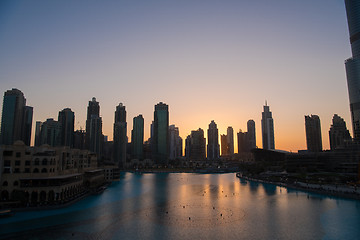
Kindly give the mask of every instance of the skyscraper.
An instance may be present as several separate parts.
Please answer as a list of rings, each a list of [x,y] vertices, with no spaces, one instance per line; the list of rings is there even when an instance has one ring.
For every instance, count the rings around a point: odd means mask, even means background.
[[[101,157],[103,140],[102,127],[102,118],[100,117],[94,117],[90,119],[89,134],[89,150],[97,154],[98,158],[98,161]]]
[[[316,115],[312,115],[310,116],[305,116],[305,124],[306,134],[307,150],[311,152],[321,152],[322,150],[322,146],[321,127],[320,120],[318,116]]]
[[[220,154],[220,150],[219,141],[218,131],[216,123],[215,123],[213,119],[209,125],[208,132],[208,136],[207,155],[207,159],[211,160],[215,160],[219,158]]]
[[[41,142],[40,143],[41,139],[41,126],[42,122],[40,121],[36,121],[35,137],[34,145],[36,146],[40,146]]]
[[[126,163],[127,145],[128,141],[127,140],[127,128],[126,115],[126,111],[125,107],[121,102],[116,108],[115,114],[114,125],[113,139],[114,145],[113,150],[114,162],[121,168],[125,168]]]
[[[227,139],[227,135],[223,134],[220,135],[221,143],[221,156],[224,156],[229,155],[229,151]]]
[[[188,159],[195,161],[201,161],[205,160],[206,156],[205,145],[206,147],[206,140],[204,137],[204,132],[200,127],[199,129],[195,131],[191,131],[191,133],[188,144],[189,144],[189,150],[188,148],[189,155]]]
[[[234,144],[233,129],[230,125],[227,129],[227,142],[229,155],[235,154],[234,153]]]
[[[342,118],[336,114],[335,113],[332,120],[332,124],[329,131],[330,148],[331,150],[342,149],[346,147],[351,141],[351,137],[349,132],[346,126],[346,123],[343,118]]]
[[[169,136],[168,132],[169,128],[169,114],[168,107],[165,103],[159,102],[155,107],[154,115],[153,130],[153,141],[152,139],[153,147],[153,154],[152,154],[154,162],[158,164],[168,164],[169,148]]]
[[[102,120],[99,114],[100,114],[100,109],[99,102],[97,102],[95,97],[93,97],[91,102],[90,100],[89,103],[87,110],[86,131],[86,135],[85,142],[87,149],[98,154],[98,160],[101,156],[101,151],[103,139],[102,128]]]
[[[86,129],[85,127],[86,133],[85,142],[86,148],[90,150],[90,129],[91,119],[100,117],[100,109],[99,102],[97,102],[95,97],[93,97],[91,101],[89,101],[87,109],[87,114],[86,125]]]
[[[1,129],[0,144],[10,145],[19,140],[23,141],[26,145],[30,145],[33,111],[33,107],[26,106],[26,100],[23,93],[19,90],[15,88],[11,89],[13,90],[9,90],[4,93],[3,104],[2,118],[1,125]]]
[[[74,130],[75,116],[73,111],[69,108],[66,108],[59,112],[58,117],[58,121],[60,122],[61,126],[61,145],[63,146],[67,146],[72,148],[74,145]]]
[[[247,140],[248,133],[244,132],[243,133],[241,129],[240,130],[237,134],[238,142],[238,153],[248,152],[249,146],[249,144]]]
[[[144,119],[142,115],[140,115],[138,116],[133,118],[133,128],[131,137],[132,151],[132,158],[136,159],[140,159],[140,160],[144,159],[143,149],[144,137]]]
[[[30,146],[31,140],[32,121],[33,117],[33,107],[29,106],[25,106],[24,108],[24,112],[22,126],[22,139],[26,145]]]
[[[353,129],[353,133],[355,141],[360,141],[360,1],[356,0],[345,0],[349,32],[350,36],[351,49],[352,53],[352,58],[347,59],[345,62],[348,88],[350,107],[352,122]]]
[[[179,135],[179,128],[174,125],[170,125],[169,128],[169,145],[170,143],[169,158],[170,160],[174,160],[177,158],[182,156],[182,139]]]
[[[262,118],[261,122],[262,126],[262,135],[263,149],[269,150],[274,149],[275,149],[274,132],[274,125],[272,116],[272,112],[270,110],[268,104],[267,106],[267,102],[265,102],[264,110],[262,113]]]
[[[185,156],[188,161],[190,158],[190,149],[191,141],[191,137],[192,136],[188,135],[185,140]]]
[[[249,149],[247,150],[250,150],[256,148],[256,138],[255,121],[251,119],[247,121],[247,138],[249,146],[248,145]]]
[[[53,147],[61,146],[61,123],[51,118],[50,118],[41,124],[40,131],[40,145],[44,145],[45,144],[49,145]]]
[[[85,149],[85,145],[86,133],[84,130],[80,129],[81,130],[76,130],[74,133],[74,148],[77,149]]]

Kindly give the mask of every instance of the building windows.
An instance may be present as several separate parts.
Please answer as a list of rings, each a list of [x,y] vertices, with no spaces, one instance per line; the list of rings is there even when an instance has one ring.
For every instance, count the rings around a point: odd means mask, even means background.
[[[10,167],[11,162],[9,161],[11,160],[5,160],[4,163],[4,167]]]
[[[25,161],[25,166],[30,166],[30,161],[26,160],[28,161]]]
[[[12,156],[13,152],[14,151],[4,151],[3,154],[3,156]]]
[[[21,156],[21,152],[16,152],[16,158],[20,158]]]
[[[34,162],[34,165],[38,166],[40,163],[40,161],[37,157]]]
[[[20,168],[15,168],[14,173],[20,173]]]
[[[47,165],[48,160],[46,158],[42,160],[42,165]]]
[[[30,168],[25,168],[25,173],[30,173]]]
[[[15,166],[20,166],[20,160],[16,160],[15,162]]]

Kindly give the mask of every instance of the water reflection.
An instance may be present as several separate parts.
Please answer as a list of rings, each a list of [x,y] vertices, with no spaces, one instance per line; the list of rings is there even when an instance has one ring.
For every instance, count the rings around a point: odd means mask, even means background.
[[[67,208],[50,211],[37,211],[25,213],[19,213],[11,220],[0,219],[0,238],[17,239],[22,239],[32,235],[36,238],[51,239],[184,239],[196,238],[203,239],[321,239],[325,236],[329,239],[355,239],[360,233],[358,227],[360,223],[360,202],[327,197],[300,192],[289,191],[271,184],[262,184],[248,181],[246,185],[232,174],[136,174],[126,173],[121,175],[122,180],[111,185],[103,194],[89,197]],[[10,232],[18,232],[17,235],[4,235]]]
[[[265,192],[268,196],[271,196],[276,194],[277,186],[272,184],[264,184],[264,188]]]

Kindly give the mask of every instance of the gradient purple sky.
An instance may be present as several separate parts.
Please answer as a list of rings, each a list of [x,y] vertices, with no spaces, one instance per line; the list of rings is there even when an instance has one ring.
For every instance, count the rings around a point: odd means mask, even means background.
[[[322,124],[323,145],[325,149],[329,148],[328,132],[333,114],[337,113],[346,120],[348,128],[352,133],[344,60],[351,56],[344,0],[303,0],[299,1],[279,0],[259,0],[255,1],[235,0],[167,0],[87,1],[53,0],[10,1],[4,0],[0,2],[0,94],[11,88],[17,88],[23,91],[29,105],[34,107],[34,122],[57,117],[60,110],[69,106],[75,113],[76,129],[85,127],[87,102],[94,96],[100,103],[100,111],[103,118],[103,133],[112,139],[115,107],[121,102],[126,106],[129,140],[133,117],[143,113],[145,120],[145,139],[149,138],[150,124],[153,119],[154,105],[163,100],[170,107],[170,123],[179,127],[181,136],[185,138],[191,131],[201,127],[206,131],[211,120],[215,120],[222,135],[228,126],[233,126],[235,135],[241,128],[245,132],[247,119],[255,119],[258,146],[262,148],[261,131],[261,113],[266,98],[273,114],[275,129],[275,148],[294,151],[306,148],[304,115],[318,114]]]

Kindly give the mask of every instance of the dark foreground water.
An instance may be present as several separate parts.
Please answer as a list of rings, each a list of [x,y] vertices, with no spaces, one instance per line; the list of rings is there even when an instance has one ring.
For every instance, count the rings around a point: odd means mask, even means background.
[[[183,239],[360,239],[360,201],[331,198],[278,187],[273,185],[248,182],[236,178],[235,174],[190,174],[186,173],[156,174],[135,174],[127,173],[122,176],[120,181],[112,184],[103,194],[89,197],[80,201],[69,207],[58,209],[17,213],[12,218],[0,219],[0,238],[20,239]]]

